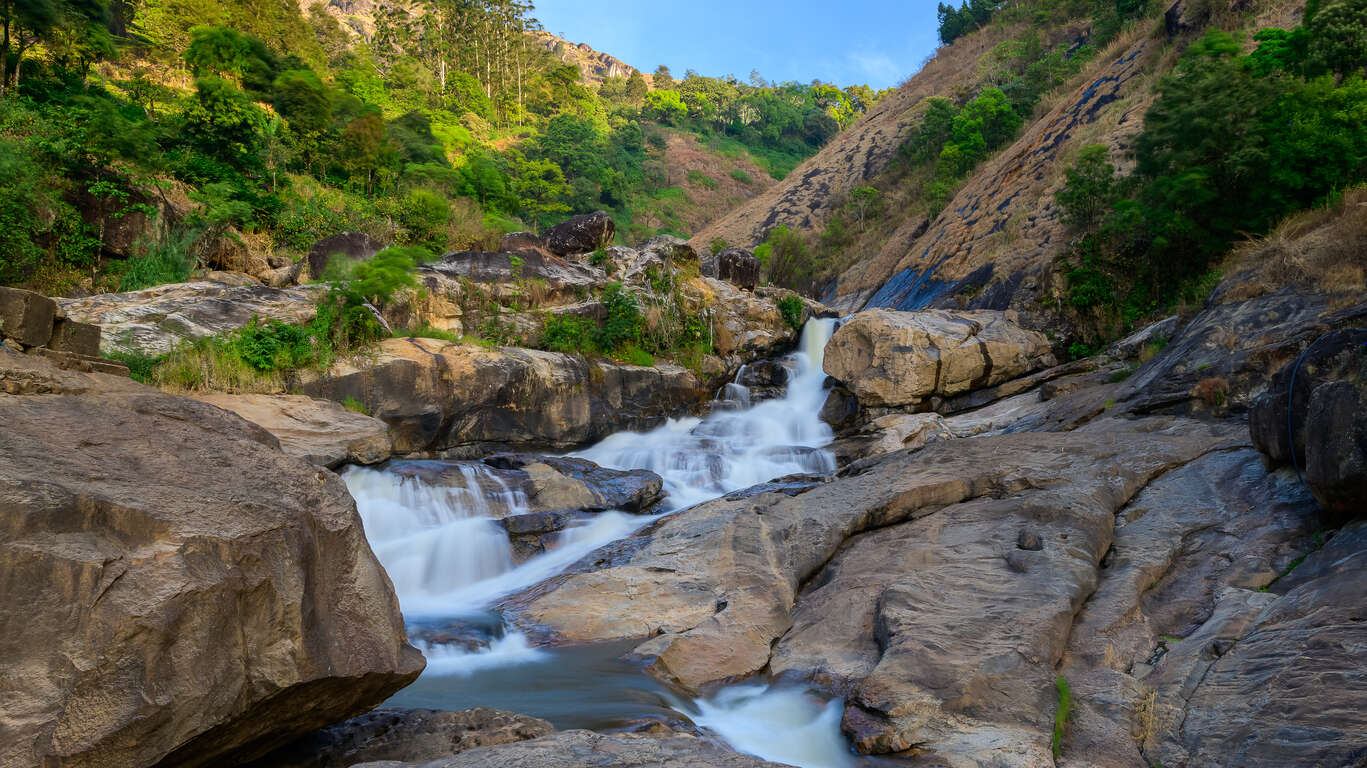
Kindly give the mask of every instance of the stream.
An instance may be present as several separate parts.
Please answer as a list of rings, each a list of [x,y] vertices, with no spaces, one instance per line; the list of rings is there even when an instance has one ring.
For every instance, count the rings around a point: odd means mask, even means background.
[[[508,627],[488,607],[506,596],[555,575],[594,550],[629,535],[662,516],[788,474],[833,472],[836,461],[825,448],[833,434],[818,416],[825,398],[822,353],[836,325],[833,319],[813,319],[804,326],[798,350],[783,360],[788,376],[785,396],[751,405],[748,391],[738,383],[727,384],[708,417],[673,419],[650,432],[619,432],[574,455],[614,469],[648,469],[663,477],[666,494],[661,514],[643,516],[607,511],[560,533],[555,547],[515,565],[508,536],[496,519],[525,511],[528,500],[479,463],[457,462],[465,487],[438,487],[389,471],[352,467],[343,476],[358,506],[371,545],[392,580],[411,634],[420,639],[426,629],[450,626],[453,619],[477,640],[444,643],[414,641],[429,660],[422,677],[389,700],[388,705],[452,710],[485,706],[541,717],[561,728],[614,729],[653,720],[667,722],[687,719],[739,751],[801,768],[845,768],[857,763],[840,729],[841,701],[827,701],[801,688],[753,681],[727,686],[705,698],[685,699],[620,657],[640,641],[542,648]]]

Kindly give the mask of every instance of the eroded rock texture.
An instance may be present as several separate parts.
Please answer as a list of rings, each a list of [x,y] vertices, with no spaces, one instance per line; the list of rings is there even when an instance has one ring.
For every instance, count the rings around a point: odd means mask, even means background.
[[[535,740],[468,750],[452,757],[419,764],[390,762],[361,763],[354,768],[783,768],[779,765],[742,754],[703,738],[683,735],[660,737],[598,733],[580,730],[555,733]]]
[[[121,378],[60,370],[48,361],[0,350],[0,397],[0,626],[0,659],[0,764],[8,766],[204,766],[229,753],[243,761],[316,728],[368,710],[416,677],[424,660],[406,641],[393,588],[364,538],[356,508],[339,477],[282,453],[276,437],[230,413],[188,398],[169,396]]]

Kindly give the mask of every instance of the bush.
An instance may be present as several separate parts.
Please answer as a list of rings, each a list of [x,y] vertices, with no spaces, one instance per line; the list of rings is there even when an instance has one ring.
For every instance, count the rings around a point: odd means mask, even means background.
[[[1061,674],[1056,677],[1056,687],[1058,700],[1054,723],[1052,739],[1052,750],[1055,760],[1060,759],[1063,741],[1072,709],[1070,688],[1065,678]]]
[[[792,294],[787,294],[780,298],[777,303],[778,308],[786,324],[796,331],[800,331],[803,323],[803,317],[805,306],[801,299],[797,296]]]
[[[552,351],[589,356],[598,353],[596,338],[598,329],[591,320],[570,315],[547,315],[539,346]]]
[[[688,183],[693,186],[709,190],[714,190],[718,188],[718,182],[711,177],[697,170],[690,170],[687,174]]]
[[[754,183],[753,179],[747,172],[742,169],[737,168],[732,170],[730,174],[733,179],[743,184],[750,185]]]
[[[624,289],[621,283],[609,283],[601,298],[605,309],[605,319],[596,336],[595,340],[599,348],[605,351],[615,351],[628,344],[633,344],[639,341],[644,324],[644,320],[634,297]]]

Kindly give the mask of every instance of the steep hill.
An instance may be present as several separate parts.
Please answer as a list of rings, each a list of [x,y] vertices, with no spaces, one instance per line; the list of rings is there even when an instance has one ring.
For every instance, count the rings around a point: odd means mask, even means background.
[[[932,306],[1021,309],[1052,315],[1050,296],[1059,292],[1061,280],[1055,263],[1074,239],[1061,222],[1053,194],[1063,185],[1065,170],[1085,145],[1103,144],[1112,163],[1123,171],[1134,164],[1128,150],[1155,95],[1154,85],[1177,64],[1178,53],[1211,25],[1237,31],[1296,26],[1300,17],[1300,4],[1268,1],[1195,7],[1179,2],[1162,13],[1140,18],[1111,40],[1076,73],[1042,96],[1016,137],[962,178],[942,205],[926,204],[931,177],[893,161],[910,138],[931,96],[941,96],[960,106],[989,82],[1021,29],[1006,23],[993,23],[944,47],[912,78],[778,185],[698,232],[695,247],[719,236],[733,243],[757,244],[774,228],[785,224],[834,261],[838,277],[825,285],[823,300],[845,311],[875,306],[911,309]],[[817,243],[854,188],[870,184],[881,193],[882,215],[839,254]],[[1044,46],[1065,45],[1065,59],[1095,42],[1095,23],[1081,20],[1054,26],[1043,33]]]
[[[609,54],[597,51],[585,43],[574,43],[545,31],[539,30],[533,34],[539,44],[562,61],[576,66],[580,70],[582,83],[593,86],[600,85],[603,79],[611,77],[627,78],[637,69]],[[648,88],[651,81],[647,78]]]

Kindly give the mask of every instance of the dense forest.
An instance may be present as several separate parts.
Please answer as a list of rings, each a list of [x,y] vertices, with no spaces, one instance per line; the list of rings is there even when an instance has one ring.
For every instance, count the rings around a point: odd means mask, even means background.
[[[194,263],[194,248],[209,235],[253,238],[254,246],[297,256],[321,236],[352,229],[431,253],[488,244],[506,230],[536,229],[575,213],[606,209],[631,240],[678,228],[654,208],[687,195],[662,162],[667,135],[687,133],[717,153],[747,156],[778,179],[871,105],[878,95],[864,86],[847,87],[707,77],[691,71],[677,80],[663,66],[653,74],[608,79],[595,89],[530,35],[537,27],[531,3],[506,0],[380,4],[361,29],[345,28],[321,3],[303,7],[275,0],[0,0],[0,62],[0,284],[27,284],[51,293],[134,288],[185,279]],[[133,212],[150,213],[157,198],[188,197],[194,213],[124,260],[102,260],[103,221]],[[94,222],[93,210],[113,213]]]

